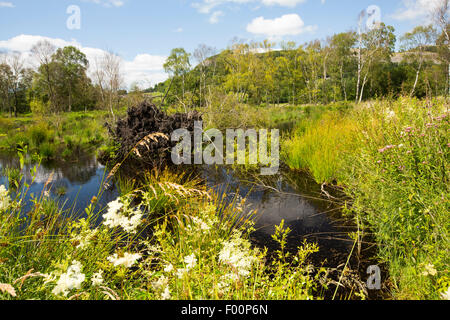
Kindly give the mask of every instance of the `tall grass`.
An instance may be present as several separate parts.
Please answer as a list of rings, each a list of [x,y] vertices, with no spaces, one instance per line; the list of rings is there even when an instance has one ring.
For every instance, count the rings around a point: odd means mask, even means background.
[[[358,149],[358,145],[356,139],[357,126],[351,117],[336,112],[327,112],[318,119],[303,121],[299,124],[291,137],[283,141],[282,150],[282,154],[285,161],[292,169],[308,169],[317,182],[332,182],[334,179],[340,181],[342,176],[341,170],[344,166],[345,158],[343,154],[352,153],[356,153]]]
[[[309,125],[304,131],[286,142],[284,153],[288,164],[295,168],[309,169],[320,183],[335,178],[353,199],[351,210],[373,233],[378,245],[378,257],[388,265],[394,297],[402,299],[440,299],[449,288],[450,280],[449,267],[450,263],[448,251],[450,247],[449,238],[450,223],[449,213],[449,115],[448,104],[445,100],[423,101],[401,99],[395,102],[379,101],[362,105],[345,115],[326,115],[318,123]]]
[[[108,115],[104,112],[97,111],[86,113],[77,112],[43,117],[35,116],[31,116],[15,119],[3,119],[0,122],[0,149],[13,152],[18,148],[26,146],[31,154],[36,154],[45,160],[59,160],[70,159],[83,153],[92,152],[104,144],[107,139],[107,132],[104,124]]]

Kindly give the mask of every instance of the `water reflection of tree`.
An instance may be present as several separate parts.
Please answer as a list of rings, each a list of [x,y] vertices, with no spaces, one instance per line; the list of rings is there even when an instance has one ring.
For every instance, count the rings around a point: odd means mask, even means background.
[[[33,181],[36,183],[46,183],[51,178],[52,178],[50,182],[53,182],[65,179],[72,184],[76,184],[83,185],[90,181],[97,173],[98,163],[95,157],[83,157],[74,162],[67,163],[57,162],[50,162],[42,163],[38,166],[34,164],[26,165],[23,171],[24,176],[27,182],[31,182],[32,180],[30,169],[37,166],[37,171]],[[19,161],[17,156],[9,155],[0,155],[0,168],[4,169],[5,167],[15,168],[19,168]]]
[[[59,168],[62,174],[70,183],[82,185],[88,182],[97,174],[98,164],[97,160],[94,158],[90,158],[82,161],[76,162],[66,166]]]

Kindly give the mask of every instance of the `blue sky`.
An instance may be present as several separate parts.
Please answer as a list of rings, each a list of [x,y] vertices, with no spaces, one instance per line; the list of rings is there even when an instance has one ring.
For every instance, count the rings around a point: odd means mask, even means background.
[[[201,43],[215,47],[219,50],[226,48],[234,37],[251,40],[262,40],[268,38],[278,41],[291,40],[302,43],[318,38],[323,39],[332,34],[356,28],[358,13],[372,5],[379,6],[382,21],[395,27],[397,36],[409,31],[415,26],[426,22],[426,12],[432,2],[437,0],[232,0],[173,0],[159,1],[127,0],[0,0],[0,50],[27,52],[31,44],[44,37],[60,45],[68,43],[76,43],[89,57],[104,50],[112,50],[124,59],[127,84],[133,81],[152,83],[163,79],[162,63],[172,48],[183,47],[191,53]],[[66,12],[70,5],[77,5],[81,11],[81,28],[77,30],[69,30],[65,24],[70,15]]]

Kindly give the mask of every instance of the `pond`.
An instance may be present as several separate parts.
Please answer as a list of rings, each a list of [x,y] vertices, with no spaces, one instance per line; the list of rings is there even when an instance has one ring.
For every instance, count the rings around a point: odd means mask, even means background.
[[[232,196],[237,192],[241,197],[246,198],[246,205],[247,211],[256,210],[255,229],[251,236],[252,242],[262,247],[267,246],[269,251],[278,248],[276,243],[272,239],[276,226],[284,220],[285,226],[290,228],[291,232],[288,238],[287,248],[295,252],[305,239],[311,242],[318,243],[320,249],[319,253],[314,255],[314,259],[317,264],[335,267],[347,258],[351,250],[353,242],[347,234],[352,225],[343,219],[339,207],[332,202],[325,199],[321,196],[321,188],[309,177],[304,173],[291,171],[285,168],[278,175],[264,177],[223,168],[206,167],[202,173],[209,187]]]
[[[39,198],[43,192],[44,186],[48,183],[50,187],[50,197],[55,200],[66,210],[71,210],[74,215],[83,213],[85,208],[90,204],[93,197],[97,196],[107,173],[107,169],[97,161],[95,157],[89,156],[79,158],[78,160],[70,163],[44,163],[37,167],[37,171],[34,180],[29,170],[35,166],[27,163],[22,172],[24,176],[24,180],[30,185],[29,191],[25,198],[25,207],[23,211],[26,212],[31,208],[32,204],[30,201],[32,197]],[[9,190],[9,183],[7,178],[4,173],[4,168],[19,168],[19,159],[14,156],[6,154],[0,154],[0,185],[5,185]],[[109,203],[117,198],[119,193],[115,185],[103,191],[94,212],[97,213]]]
[[[289,236],[288,247],[294,250],[306,239],[318,243],[321,251],[314,256],[317,263],[331,266],[335,266],[345,260],[352,247],[352,240],[347,237],[348,228],[342,219],[338,208],[320,195],[320,187],[305,174],[284,169],[278,175],[266,177],[258,176],[225,168],[204,166],[199,171],[206,181],[207,186],[221,192],[226,192],[229,196],[236,192],[242,197],[247,199],[246,205],[248,210],[255,210],[257,214],[255,230],[251,237],[253,243],[262,247],[267,246],[269,250],[276,249],[276,245],[271,237],[277,225],[283,220],[292,231]],[[42,164],[38,167],[35,179],[31,186],[26,198],[25,213],[31,208],[31,196],[39,197],[47,183],[51,185],[50,196],[57,201],[64,209],[71,210],[72,214],[82,216],[86,207],[90,204],[93,197],[98,196],[99,190],[103,190],[95,209],[96,213],[118,197],[119,192],[114,185],[107,189],[102,188],[104,180],[108,173],[107,168],[99,163],[96,157],[83,157],[72,163],[48,163]],[[16,168],[20,165],[18,158],[10,155],[0,155],[0,173],[5,168]],[[27,183],[31,184],[32,178],[30,173],[31,165],[26,165],[23,171]],[[0,183],[8,187],[8,179],[3,173],[0,177]]]

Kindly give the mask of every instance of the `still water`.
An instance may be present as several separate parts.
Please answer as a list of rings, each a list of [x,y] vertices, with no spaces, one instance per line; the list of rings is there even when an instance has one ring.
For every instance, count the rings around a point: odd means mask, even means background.
[[[320,253],[315,255],[320,262],[326,265],[335,265],[348,255],[351,248],[352,243],[346,235],[347,230],[336,207],[320,195],[320,187],[304,174],[284,169],[278,175],[268,177],[254,176],[224,168],[208,167],[202,167],[199,172],[209,187],[220,193],[225,193],[230,197],[237,191],[241,197],[247,198],[246,209],[257,211],[255,230],[251,238],[254,243],[261,246],[266,246],[270,249],[275,249],[276,245],[271,238],[276,226],[284,220],[286,226],[292,230],[289,237],[288,247],[295,250],[305,239],[319,243]],[[49,196],[59,202],[61,206],[77,215],[82,216],[85,208],[89,205],[93,197],[99,195],[99,190],[103,190],[96,208],[96,212],[103,209],[110,202],[116,199],[120,193],[114,185],[107,189],[102,188],[104,180],[109,171],[93,157],[79,158],[76,162],[62,164],[54,163],[41,164],[38,168],[34,183],[30,173],[31,165],[26,165],[23,171],[24,178],[31,186],[26,198],[27,205],[23,211],[27,212],[31,206],[30,200],[31,195],[40,196],[47,182],[51,187]],[[20,165],[17,157],[4,155],[0,155],[0,174],[5,167],[16,168]],[[0,178],[0,183],[8,187],[8,179],[2,174]]]

